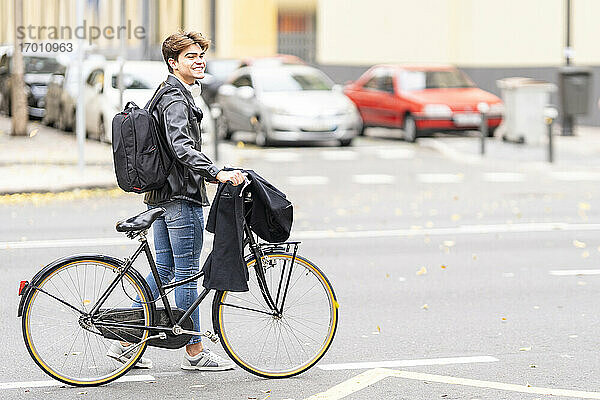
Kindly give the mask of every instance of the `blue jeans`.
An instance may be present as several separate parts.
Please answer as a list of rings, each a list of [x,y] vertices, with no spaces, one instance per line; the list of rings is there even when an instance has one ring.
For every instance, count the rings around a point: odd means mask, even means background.
[[[167,284],[173,280],[178,281],[191,276],[199,272],[199,261],[202,248],[204,223],[202,206],[198,204],[184,200],[175,200],[161,206],[166,210],[165,214],[153,223],[157,270],[162,284]],[[195,280],[175,288],[175,301],[178,308],[187,310],[198,297],[197,281]],[[155,299],[159,296],[158,288],[151,272],[146,279]],[[195,331],[200,331],[199,308],[198,306],[191,315]],[[193,344],[201,342],[201,336],[193,336],[187,344]]]

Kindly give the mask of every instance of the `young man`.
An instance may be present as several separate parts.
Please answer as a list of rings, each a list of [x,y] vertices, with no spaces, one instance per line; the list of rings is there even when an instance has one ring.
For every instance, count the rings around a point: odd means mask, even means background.
[[[203,206],[209,205],[204,181],[232,182],[235,186],[244,182],[244,177],[240,171],[224,171],[215,166],[208,157],[201,152],[201,136],[199,124],[203,113],[195,106],[192,93],[199,84],[196,80],[204,77],[205,63],[204,57],[210,42],[199,33],[178,31],[167,38],[162,45],[162,52],[170,74],[163,84],[172,87],[159,100],[153,114],[160,125],[173,155],[177,158],[164,187],[147,193],[144,200],[149,208],[160,206],[167,212],[153,224],[157,266],[161,282],[165,284],[173,280],[178,281],[198,273],[200,256],[203,242]],[[200,336],[193,336],[187,346],[180,368],[188,370],[225,370],[233,368],[233,363],[204,348]],[[197,297],[197,280],[175,288],[176,307],[186,310]],[[127,343],[115,343],[108,352],[117,357],[125,352]],[[195,331],[200,331],[199,308],[191,315]],[[155,298],[159,296],[157,286],[151,273],[147,280]],[[143,357],[135,366],[149,369],[153,362]]]

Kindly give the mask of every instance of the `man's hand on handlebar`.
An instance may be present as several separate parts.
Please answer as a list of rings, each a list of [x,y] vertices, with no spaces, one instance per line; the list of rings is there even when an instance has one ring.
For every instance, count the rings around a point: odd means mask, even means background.
[[[225,183],[229,181],[235,186],[244,183],[245,177],[241,170],[236,170],[228,171],[222,170],[217,174],[216,179],[220,182]]]

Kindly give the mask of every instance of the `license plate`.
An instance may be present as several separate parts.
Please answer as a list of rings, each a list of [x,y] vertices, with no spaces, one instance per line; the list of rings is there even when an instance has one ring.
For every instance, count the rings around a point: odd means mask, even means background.
[[[481,123],[481,117],[479,114],[473,113],[469,113],[471,114],[455,114],[453,118],[453,120],[456,126],[479,126]]]

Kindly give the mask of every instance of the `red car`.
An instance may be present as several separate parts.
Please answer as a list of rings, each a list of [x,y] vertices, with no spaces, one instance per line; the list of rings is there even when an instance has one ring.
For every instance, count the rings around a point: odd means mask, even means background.
[[[404,132],[404,139],[413,142],[419,137],[427,133],[443,131],[462,131],[478,129],[481,123],[480,110],[486,110],[488,118],[488,136],[493,136],[495,129],[502,123],[503,103],[497,96],[476,87],[466,75],[452,66],[431,66],[377,65],[372,67],[357,80],[346,85],[343,92],[357,105],[363,121],[363,135],[365,127],[379,127],[402,128]]]

